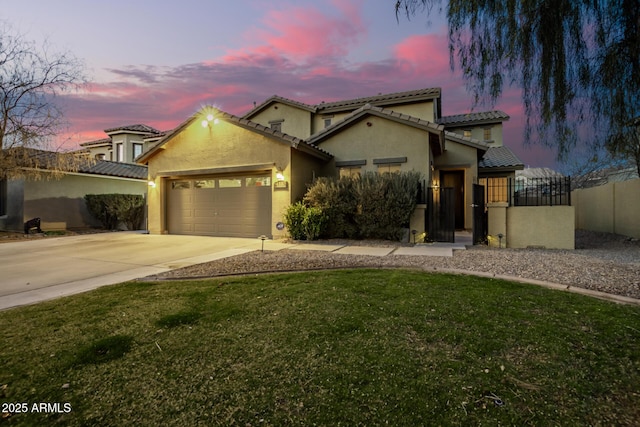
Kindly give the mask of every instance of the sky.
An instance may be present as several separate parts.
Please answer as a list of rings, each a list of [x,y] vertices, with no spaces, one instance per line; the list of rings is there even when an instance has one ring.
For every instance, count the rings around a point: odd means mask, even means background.
[[[520,88],[505,88],[503,97],[494,105],[475,105],[459,72],[450,68],[446,20],[438,12],[396,20],[393,0],[183,0],[179,1],[111,0],[107,2],[95,0],[0,0],[0,20],[39,45],[45,41],[57,51],[69,51],[83,62],[90,83],[80,91],[58,98],[65,110],[70,131],[61,138],[69,148],[80,143],[106,137],[105,129],[142,122],[163,131],[172,129],[205,105],[213,105],[239,117],[274,94],[311,104],[431,87],[442,88],[442,114],[449,115],[496,109],[506,112],[512,118],[504,124],[504,141],[528,166],[557,168],[554,151],[537,144],[524,146],[523,139],[524,118]]]

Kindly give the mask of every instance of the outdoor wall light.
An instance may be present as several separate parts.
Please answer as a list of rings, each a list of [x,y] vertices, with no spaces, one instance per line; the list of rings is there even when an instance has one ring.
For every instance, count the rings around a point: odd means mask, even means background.
[[[214,117],[211,113],[206,116],[206,120],[202,120],[201,123],[202,127],[205,128],[210,126],[210,125],[212,121],[214,125],[217,125],[219,123],[219,119]]]
[[[148,181],[148,186],[152,188],[155,188],[156,186],[156,185],[155,181],[150,181],[152,180]]]
[[[276,179],[279,181],[284,181],[285,178],[283,172],[281,171],[277,171],[276,174]]]

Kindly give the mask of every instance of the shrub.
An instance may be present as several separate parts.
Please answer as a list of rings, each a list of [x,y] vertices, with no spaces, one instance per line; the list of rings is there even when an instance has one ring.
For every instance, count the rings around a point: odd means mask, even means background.
[[[304,226],[304,222],[306,207],[302,202],[297,202],[297,203],[290,205],[287,209],[284,215],[284,222],[287,229],[291,238],[295,240],[304,240],[305,234]]]
[[[317,179],[307,192],[304,199],[309,206],[322,209],[326,217],[325,235],[338,238],[360,238],[355,223],[354,216],[357,210],[357,202],[353,195],[354,180],[349,177],[343,177],[339,179],[334,179],[323,177]]]
[[[326,222],[326,216],[321,208],[313,207],[306,208],[305,215],[303,221],[303,227],[305,234],[306,240],[315,240],[319,238],[323,233],[325,228]]]
[[[316,240],[323,234],[326,223],[326,216],[321,208],[315,207],[308,207],[301,201],[287,207],[284,217],[284,222],[289,232],[291,238],[295,240]]]
[[[326,216],[328,237],[343,238],[377,238],[398,240],[403,237],[405,228],[409,227],[410,219],[416,204],[416,197],[421,176],[418,172],[390,173],[380,174],[373,172],[368,172],[359,177],[343,177],[339,179],[319,178],[309,189],[304,199],[310,206],[321,208]]]
[[[117,229],[122,222],[129,230],[134,230],[139,229],[144,218],[144,198],[142,195],[122,194],[89,194],[84,197],[88,209],[91,214],[102,223],[104,228],[111,230]]]

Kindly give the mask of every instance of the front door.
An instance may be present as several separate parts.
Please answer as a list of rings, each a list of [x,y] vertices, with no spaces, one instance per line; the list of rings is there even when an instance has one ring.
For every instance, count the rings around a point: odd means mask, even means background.
[[[455,218],[454,222],[456,230],[461,230],[465,228],[465,204],[464,181],[464,171],[441,171],[441,181],[440,183],[441,187],[450,188],[454,188],[454,206]]]

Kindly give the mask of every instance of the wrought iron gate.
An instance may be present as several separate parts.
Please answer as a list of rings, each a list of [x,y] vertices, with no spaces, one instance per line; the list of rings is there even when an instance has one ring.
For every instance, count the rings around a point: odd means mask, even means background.
[[[455,237],[455,195],[454,188],[449,187],[445,188],[427,188],[427,214],[425,218],[427,223],[425,229],[428,230],[428,238],[433,241],[454,243]]]
[[[472,206],[473,210],[473,244],[483,244],[487,242],[488,226],[488,217],[485,202],[485,189],[483,185],[473,184],[473,202]]]

